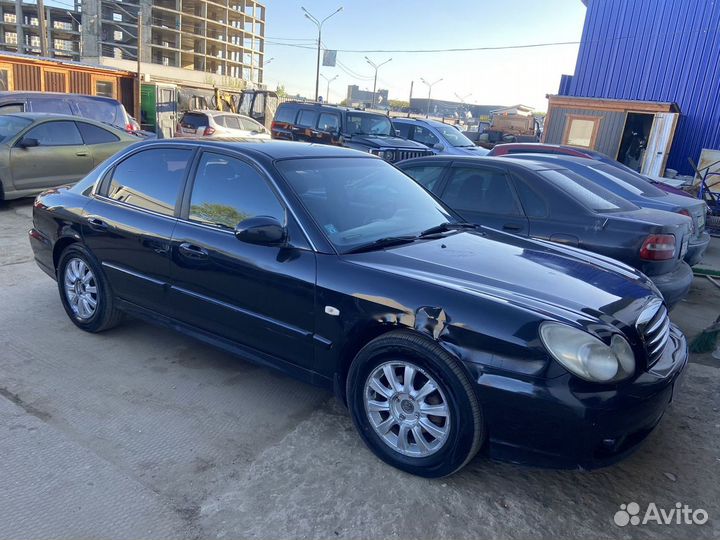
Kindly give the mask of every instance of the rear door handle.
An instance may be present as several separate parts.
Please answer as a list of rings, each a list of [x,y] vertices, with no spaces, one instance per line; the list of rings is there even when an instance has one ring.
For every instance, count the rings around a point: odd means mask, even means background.
[[[87,222],[90,228],[97,231],[107,231],[108,227],[107,223],[95,217],[88,217]]]
[[[189,243],[185,242],[180,244],[178,249],[180,254],[188,258],[198,260],[207,259],[209,255],[208,251],[196,245]]]
[[[522,230],[522,226],[521,225],[513,224],[506,224],[504,225],[503,226],[503,230],[511,232],[517,232]]]

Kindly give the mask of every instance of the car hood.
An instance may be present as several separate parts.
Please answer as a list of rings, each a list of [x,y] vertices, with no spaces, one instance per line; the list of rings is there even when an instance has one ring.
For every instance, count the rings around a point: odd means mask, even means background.
[[[427,146],[413,141],[391,136],[359,135],[354,135],[351,137],[347,137],[353,142],[363,144],[371,147],[382,148],[399,148],[417,150],[428,150]]]
[[[450,235],[440,239],[421,241],[379,251],[346,256],[350,262],[475,295],[488,297],[526,309],[530,308],[551,317],[573,320],[590,316],[611,323],[619,321],[631,326],[635,322],[639,307],[658,294],[653,285],[644,275],[617,261],[580,250],[523,238],[488,229],[486,234],[478,232],[464,232]]]

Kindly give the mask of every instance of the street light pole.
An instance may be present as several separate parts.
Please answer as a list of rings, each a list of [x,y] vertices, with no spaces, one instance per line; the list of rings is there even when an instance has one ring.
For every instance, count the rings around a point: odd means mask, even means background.
[[[431,83],[427,82],[424,78],[420,78],[421,82],[427,86],[428,86],[428,99],[426,113],[426,118],[430,117],[429,116],[431,99],[431,95],[432,87],[443,80],[443,78],[441,78]]]
[[[320,63],[321,44],[322,24],[330,18],[342,10],[342,6],[332,13],[320,21],[315,17],[305,8],[301,6],[306,18],[308,19],[316,25],[318,29],[317,52],[316,78],[315,93],[315,99],[317,102],[319,95]]]
[[[374,69],[374,81],[373,88],[372,101],[371,108],[374,108],[375,104],[375,99],[377,84],[377,76],[379,68],[392,60],[392,58],[390,58],[384,62],[380,63],[381,64],[376,64],[372,61],[365,55],[365,59]]]
[[[338,75],[334,76],[333,78],[329,78],[324,75],[325,74],[320,74],[320,75],[327,83],[326,93],[325,100],[326,103],[330,103],[330,83],[332,82],[340,76]]]

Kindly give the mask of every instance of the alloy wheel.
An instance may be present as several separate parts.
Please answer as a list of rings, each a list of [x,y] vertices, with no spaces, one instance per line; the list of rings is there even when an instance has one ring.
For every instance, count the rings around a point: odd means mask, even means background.
[[[91,319],[97,310],[98,298],[97,281],[92,271],[84,260],[77,258],[72,258],[67,262],[64,272],[64,285],[65,295],[69,305],[75,316],[79,319],[83,321]]]

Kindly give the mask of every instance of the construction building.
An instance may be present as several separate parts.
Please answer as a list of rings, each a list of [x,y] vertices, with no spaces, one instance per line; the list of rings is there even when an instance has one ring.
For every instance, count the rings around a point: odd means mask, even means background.
[[[355,107],[361,106],[366,107],[370,107],[373,102],[377,106],[383,108],[388,107],[388,90],[384,89],[379,89],[375,94],[374,99],[372,90],[361,90],[358,85],[348,85],[347,90],[346,102],[348,106]]]
[[[257,84],[263,83],[265,16],[265,5],[253,0],[81,0],[83,61],[109,65],[114,65],[109,59],[138,61],[138,31],[140,27],[140,54],[142,62],[172,68],[202,72],[229,79],[240,79]],[[138,26],[138,15],[141,15],[142,24]]]
[[[19,0],[0,0],[0,22],[2,26],[0,30],[0,50],[9,52],[78,61],[81,57],[80,42],[80,14],[68,4],[67,8],[46,5],[44,9],[45,21],[45,40],[41,31],[41,19],[37,4],[25,3]]]

